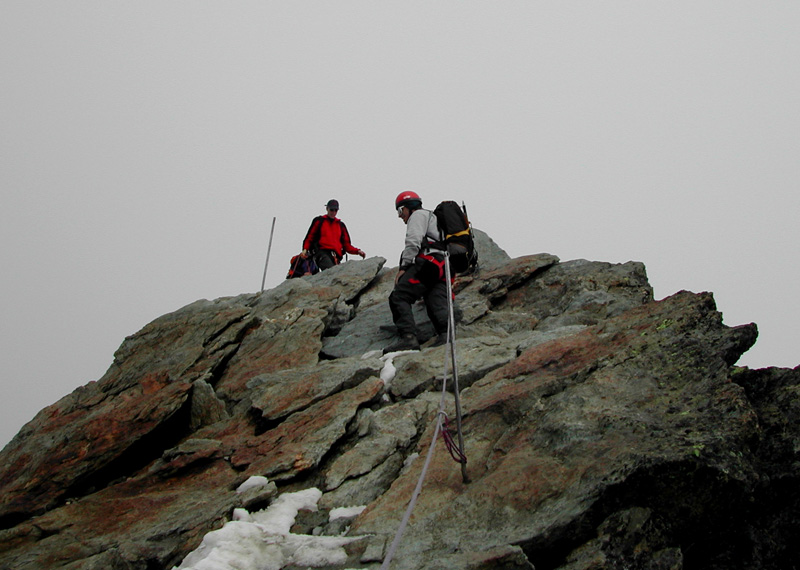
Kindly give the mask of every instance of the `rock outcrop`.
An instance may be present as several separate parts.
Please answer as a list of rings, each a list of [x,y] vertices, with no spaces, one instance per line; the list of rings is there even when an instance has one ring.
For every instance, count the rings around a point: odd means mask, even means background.
[[[748,370],[735,364],[757,338],[756,325],[725,326],[710,293],[681,292],[656,302],[642,263],[563,262],[548,253],[511,259],[482,232],[477,232],[482,269],[455,282],[458,321],[456,350],[467,480],[443,444],[436,441],[419,496],[391,564],[392,569],[685,569],[791,568],[800,565],[794,542],[799,527],[800,369]],[[0,452],[0,570],[70,569],[149,570],[177,566],[212,531],[244,510],[255,512],[294,492],[318,489],[317,510],[299,509],[292,534],[338,537],[341,557],[327,568],[377,568],[387,553],[420,478],[443,409],[453,424],[455,396],[440,389],[448,360],[447,346],[381,357],[393,334],[386,300],[395,274],[380,257],[347,263],[312,277],[289,280],[264,293],[196,302],[156,320],[123,341],[108,372],[42,411]],[[422,342],[433,333],[421,306],[416,313]],[[241,483],[263,476],[270,486],[242,492]],[[364,506],[345,518],[328,516],[339,508]],[[302,568],[296,558],[279,567]]]

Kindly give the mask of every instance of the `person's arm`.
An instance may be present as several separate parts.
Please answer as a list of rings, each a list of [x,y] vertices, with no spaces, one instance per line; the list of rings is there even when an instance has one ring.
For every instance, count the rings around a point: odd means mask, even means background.
[[[312,245],[319,240],[320,218],[318,217],[313,219],[302,244],[303,249],[302,254],[304,258],[307,258]]]
[[[432,215],[429,211],[420,209],[414,211],[408,219],[405,241],[405,247],[401,255],[400,262],[400,269],[404,270],[413,264],[416,257],[419,253],[428,230],[429,217]]]
[[[342,243],[344,251],[347,253],[361,256],[363,259],[365,256],[365,252],[362,250],[352,245],[348,230],[344,222],[340,221],[341,227]]]

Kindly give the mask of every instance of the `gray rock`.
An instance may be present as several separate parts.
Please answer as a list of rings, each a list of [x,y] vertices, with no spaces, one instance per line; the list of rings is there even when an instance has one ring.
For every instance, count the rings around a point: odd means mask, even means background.
[[[681,568],[788,568],[800,565],[794,546],[800,502],[795,496],[800,438],[800,369],[738,369],[735,361],[756,341],[756,325],[725,326],[711,294],[679,293],[654,302],[643,263],[563,262],[545,253],[511,259],[482,232],[475,232],[481,268],[454,281],[459,318],[455,347],[466,466],[453,460],[440,433],[413,513],[391,567],[397,569],[635,568],[675,570]],[[157,319],[123,342],[108,373],[38,413],[0,454],[0,570],[50,568],[170,569],[200,543],[204,534],[228,521],[234,507],[260,508],[280,492],[317,487],[323,492],[318,512],[297,516],[296,529],[360,538],[346,547],[347,567],[377,567],[385,555],[420,477],[442,409],[450,420],[447,435],[456,438],[454,375],[445,346],[380,358],[380,351],[393,336],[387,301],[396,271],[379,258],[350,261],[313,277],[288,280],[270,291],[195,303]],[[250,497],[234,491],[250,475],[266,476],[273,482]],[[367,506],[355,519],[329,523],[326,514],[335,507]],[[415,308],[421,337],[431,333],[421,304]],[[444,395],[440,387],[445,374],[450,382]]]
[[[239,505],[251,512],[265,508],[278,494],[277,486],[273,481],[269,481],[267,485],[262,486],[252,487],[238,494]]]
[[[200,428],[230,418],[224,403],[217,397],[211,385],[207,383],[203,377],[193,382],[191,397],[190,420],[190,429],[195,430]]]
[[[484,270],[489,270],[503,264],[512,258],[492,240],[490,236],[481,230],[473,227],[473,236],[475,248],[478,254],[478,260],[480,268]]]
[[[370,472],[378,465],[383,463],[398,450],[406,449],[419,435],[418,430],[436,409],[436,403],[425,399],[414,399],[381,409],[371,416],[368,431],[355,445],[340,456],[327,468],[323,490],[328,491],[338,488],[345,480],[363,475]]]

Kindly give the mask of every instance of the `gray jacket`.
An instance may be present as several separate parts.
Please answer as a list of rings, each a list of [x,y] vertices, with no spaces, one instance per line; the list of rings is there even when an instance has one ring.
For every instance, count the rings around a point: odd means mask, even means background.
[[[413,264],[416,257],[421,253],[427,253],[432,249],[432,243],[440,240],[441,236],[437,223],[437,218],[430,210],[418,209],[413,211],[408,220],[405,241],[405,247],[401,255],[399,267],[403,271]]]

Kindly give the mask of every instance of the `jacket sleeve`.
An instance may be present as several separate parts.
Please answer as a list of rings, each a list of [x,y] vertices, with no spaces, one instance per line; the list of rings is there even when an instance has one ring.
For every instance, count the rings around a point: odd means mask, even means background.
[[[419,254],[427,235],[432,213],[426,210],[418,209],[413,212],[408,220],[406,231],[405,243],[405,247],[401,255],[399,268],[404,270],[414,263],[415,258]]]
[[[320,227],[321,221],[319,217],[313,219],[305,237],[302,245],[302,249],[306,250],[310,250],[315,242],[319,242]]]
[[[351,243],[351,240],[346,225],[340,221],[341,227],[341,236],[343,248],[346,253],[353,254],[358,254],[359,248],[354,247]]]

